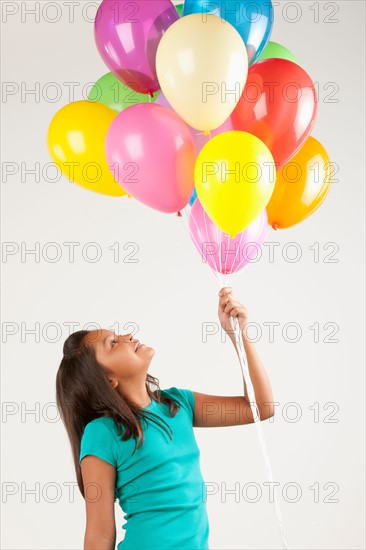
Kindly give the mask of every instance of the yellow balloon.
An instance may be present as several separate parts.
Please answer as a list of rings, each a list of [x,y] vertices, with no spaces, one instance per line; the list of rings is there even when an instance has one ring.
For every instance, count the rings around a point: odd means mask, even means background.
[[[230,115],[238,103],[246,81],[248,69],[248,60],[246,47],[239,33],[229,22],[211,14],[194,13],[181,18],[168,28],[160,40],[156,55],[156,70],[161,89],[169,103],[185,122],[197,130],[208,131],[219,127]]]
[[[302,221],[313,213],[324,201],[329,191],[332,180],[332,165],[326,151],[320,142],[310,136],[293,158],[278,171],[274,191],[267,207],[268,222],[274,229],[290,227]]]
[[[233,238],[251,224],[265,208],[272,194],[275,183],[275,164],[271,153],[267,146],[257,137],[246,132],[238,131],[230,131],[219,134],[208,141],[200,151],[195,164],[194,177],[197,195],[206,213],[219,228]]]
[[[102,194],[113,196],[122,196],[127,193],[114,178],[112,171],[108,168],[104,147],[107,132],[113,120],[118,115],[115,111],[106,106],[99,103],[85,100],[79,100],[62,107],[54,116],[49,126],[47,139],[49,154],[65,176],[71,181],[89,190]]]

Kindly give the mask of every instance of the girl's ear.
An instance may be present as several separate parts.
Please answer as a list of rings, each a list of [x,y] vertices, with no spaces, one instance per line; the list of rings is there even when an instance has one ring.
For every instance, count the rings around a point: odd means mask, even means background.
[[[118,385],[118,380],[114,378],[109,378],[109,380],[111,384],[113,389],[115,389]]]

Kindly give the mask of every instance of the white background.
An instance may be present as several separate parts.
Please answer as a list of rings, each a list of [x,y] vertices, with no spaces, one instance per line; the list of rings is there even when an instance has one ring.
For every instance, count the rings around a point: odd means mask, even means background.
[[[19,173],[2,178],[2,241],[31,249],[39,242],[41,255],[38,263],[31,254],[22,261],[20,252],[2,259],[2,398],[6,413],[2,419],[2,549],[81,549],[85,526],[84,502],[76,487],[73,494],[67,487],[76,483],[67,434],[55,411],[55,377],[69,330],[67,323],[74,322],[76,331],[89,322],[124,332],[125,323],[133,322],[140,327],[136,337],[157,349],[150,372],[159,378],[161,387],[178,386],[209,394],[235,395],[243,392],[240,367],[231,342],[221,342],[219,333],[202,340],[202,323],[217,322],[218,287],[207,265],[203,264],[190,240],[184,219],[160,213],[126,197],[117,199],[89,192],[61,177],[53,184],[41,171],[50,162],[46,142],[49,123],[57,111],[72,100],[87,99],[82,87],[109,71],[100,58],[94,42],[92,21],[96,2],[83,18],[84,1],[75,6],[75,21],[70,23],[67,6],[59,1],[60,21],[51,23],[57,11],[51,7],[37,22],[34,15],[23,13],[35,7],[35,2],[2,2],[2,81],[14,84],[15,93],[2,99],[2,162],[15,162]],[[266,243],[278,243],[272,263],[266,246],[260,261],[242,272],[233,285],[234,294],[248,308],[251,319],[263,330],[256,346],[268,372],[278,406],[273,422],[262,423],[276,481],[280,482],[280,503],[290,549],[364,549],[364,444],[364,309],[364,172],[364,2],[351,2],[301,2],[301,15],[296,22],[296,7],[277,4],[272,39],[288,47],[319,87],[319,113],[312,133],[324,146],[340,170],[325,202],[313,216],[291,229],[270,233]],[[264,467],[255,426],[194,430],[201,450],[201,467],[206,483],[217,483],[218,491],[208,499],[211,549],[272,549],[282,547],[273,505],[269,501]],[[236,482],[244,492],[247,483],[255,484],[263,491],[257,503],[249,502],[255,493],[225,496],[223,488],[233,489]],[[81,249],[89,242],[97,242],[103,254],[95,264],[82,258]],[[301,326],[301,339],[296,343],[287,342],[281,331],[291,321]],[[42,251],[49,242],[57,242],[63,252],[60,260],[53,264]],[[296,262],[284,261],[287,244],[293,242],[301,248],[301,258]],[[126,243],[137,243],[136,264],[122,261],[133,248],[122,249]],[[65,242],[79,242],[74,263],[69,263]],[[116,504],[117,544],[122,538],[122,513]],[[325,323],[338,324],[337,342],[324,342],[332,331]],[[122,260],[115,264],[110,246],[119,241]],[[281,323],[270,342],[267,322]],[[52,102],[54,91],[46,86],[52,81],[59,86],[60,98]],[[20,8],[14,15],[4,16],[4,5]],[[39,162],[40,178],[23,172],[34,167]],[[298,502],[288,502],[296,496],[288,484],[298,484]],[[34,327],[39,323],[39,338],[24,332]],[[309,328],[319,323],[319,342],[314,342],[314,330]],[[39,85],[40,95],[20,94]],[[66,82],[78,83],[71,98]],[[319,261],[314,261],[314,245],[320,249]],[[290,422],[296,413],[293,403],[297,403],[298,422]],[[46,331],[49,322],[60,328]],[[323,22],[326,16],[339,22]],[[6,336],[12,326],[16,333]],[[333,6],[340,8],[332,17]],[[335,252],[331,263],[328,253]]]

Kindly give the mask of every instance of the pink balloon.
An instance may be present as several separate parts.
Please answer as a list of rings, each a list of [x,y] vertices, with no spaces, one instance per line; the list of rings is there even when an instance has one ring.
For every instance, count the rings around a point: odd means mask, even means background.
[[[126,108],[115,117],[110,126],[106,136],[105,149],[108,164],[116,179],[125,191],[141,202],[157,210],[168,213],[178,212],[186,206],[192,194],[194,186],[194,167],[196,159],[193,139],[187,126],[184,122],[175,112],[154,103],[141,103]]]
[[[147,93],[151,95],[160,88],[156,72],[156,52],[160,41],[165,31],[180,18],[171,0],[147,0],[139,2],[132,2],[128,0],[103,0],[97,11],[94,24],[94,35],[98,51],[105,63],[117,78],[139,93]]]
[[[204,210],[201,203],[197,197],[191,209],[189,220],[189,226],[191,237],[198,251],[201,255],[203,261],[208,263],[211,269],[222,274],[230,274],[241,270],[258,256],[258,250],[262,245],[265,239],[268,228],[268,222],[266,209],[242,232],[237,234],[235,238],[231,239],[229,235],[221,231],[212,221]]]
[[[194,140],[196,153],[197,155],[203,147],[210,139],[210,135],[205,135],[189,125],[187,125],[190,130]],[[222,125],[215,129],[210,131],[211,138],[222,133],[234,130],[234,127],[230,116]],[[172,110],[175,112],[166,98],[162,91],[153,103],[159,104]]]

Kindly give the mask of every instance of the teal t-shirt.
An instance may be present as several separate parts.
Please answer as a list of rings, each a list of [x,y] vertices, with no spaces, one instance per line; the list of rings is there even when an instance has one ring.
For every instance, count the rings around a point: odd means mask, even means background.
[[[191,390],[173,387],[161,391],[179,402],[181,406],[175,417],[170,417],[168,405],[154,401],[144,409],[153,412],[163,418],[172,429],[171,440],[165,430],[150,420],[146,422],[142,419],[145,441],[132,455],[136,443],[133,437],[126,441],[121,440],[124,430],[122,425],[122,435],[118,436],[114,421],[111,417],[99,417],[86,425],[81,441],[80,460],[88,454],[95,455],[116,467],[116,481],[115,494],[123,511],[126,522],[122,527],[125,531],[125,537],[118,545],[118,550],[132,549],[137,550],[159,549],[208,550],[209,523],[206,506],[206,487],[200,468],[200,451],[195,438],[193,427],[194,395]]]

